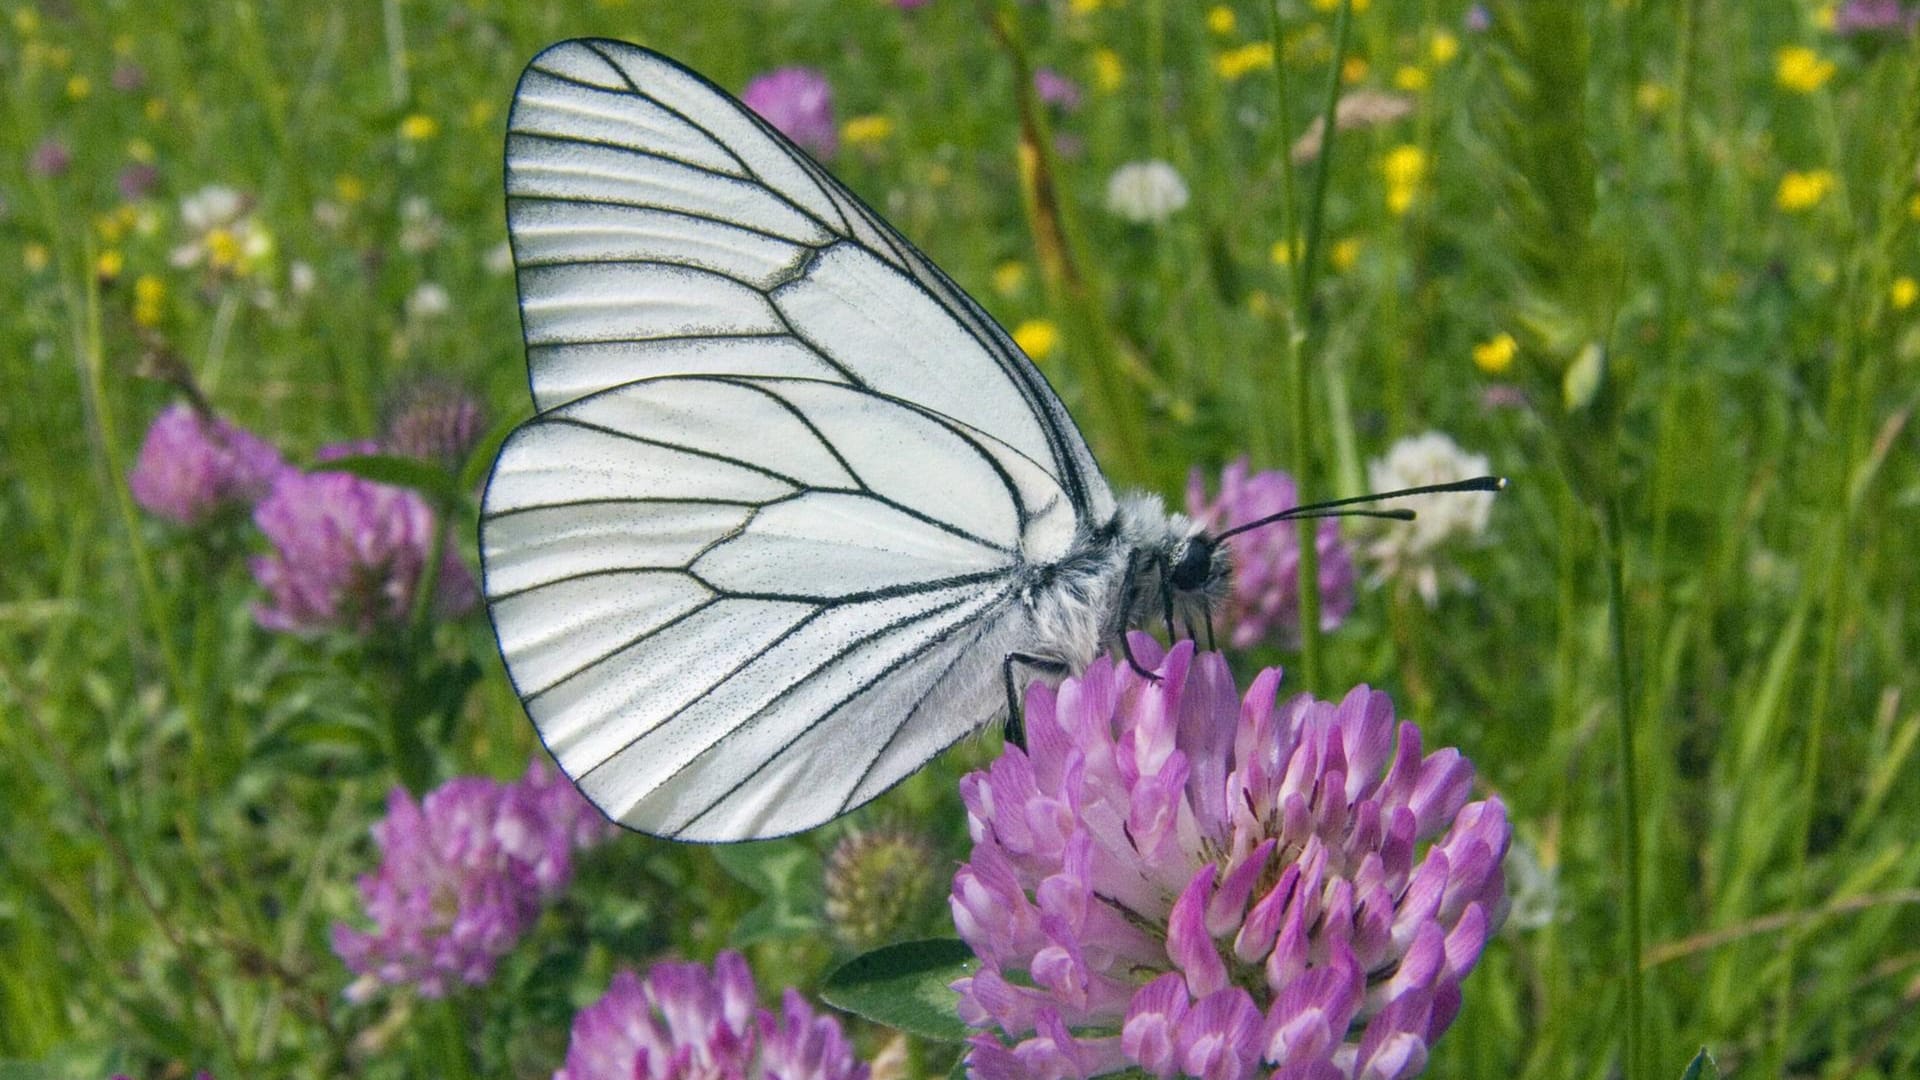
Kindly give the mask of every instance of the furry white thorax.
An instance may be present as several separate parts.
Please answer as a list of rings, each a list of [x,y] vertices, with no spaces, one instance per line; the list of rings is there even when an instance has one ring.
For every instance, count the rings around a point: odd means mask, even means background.
[[[1160,496],[1133,492],[1120,498],[1117,513],[1109,528],[1088,537],[1071,555],[1038,575],[1024,592],[1033,654],[1062,661],[1077,674],[1102,652],[1119,645],[1116,633],[1124,610],[1126,628],[1158,628],[1165,620],[1164,596],[1172,596],[1176,624],[1198,623],[1224,599],[1231,565],[1224,545],[1214,547],[1205,586],[1189,592],[1170,587],[1165,576],[1190,544],[1206,536],[1205,526],[1182,513],[1168,513]],[[1128,563],[1134,572],[1128,581]]]

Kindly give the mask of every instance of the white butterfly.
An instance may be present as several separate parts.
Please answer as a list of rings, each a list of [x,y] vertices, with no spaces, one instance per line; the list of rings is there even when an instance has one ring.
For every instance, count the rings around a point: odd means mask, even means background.
[[[739,841],[807,830],[872,800],[950,745],[1011,710],[1015,673],[1077,672],[1142,619],[1202,618],[1230,572],[1224,545],[1150,495],[1115,499],[1063,404],[1002,328],[910,243],[777,131],[704,78],[655,53],[616,41],[573,40],[533,59],[516,90],[506,147],[506,195],[536,414],[504,444],[485,493],[481,542],[486,596],[506,667],[549,751],[608,816],[644,833],[701,841]]]

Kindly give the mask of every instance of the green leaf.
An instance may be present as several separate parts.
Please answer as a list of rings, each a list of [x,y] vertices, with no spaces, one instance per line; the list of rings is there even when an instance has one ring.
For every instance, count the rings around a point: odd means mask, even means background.
[[[1719,1080],[1721,1074],[1714,1059],[1706,1048],[1702,1047],[1683,1072],[1681,1080]]]
[[[501,420],[475,444],[461,470],[458,479],[458,488],[464,492],[474,491],[489,474],[500,447],[521,422],[518,415]]]
[[[931,939],[890,945],[857,957],[830,974],[820,994],[828,1004],[915,1036],[938,1041],[959,1042],[971,1032],[957,1015],[958,996],[948,984],[972,973],[978,965],[970,946],[957,939]]]
[[[767,941],[817,937],[825,931],[824,921],[816,912],[798,908],[780,898],[768,898],[737,921],[729,933],[728,942],[731,947],[742,948]]]
[[[345,472],[370,481],[412,489],[419,492],[438,505],[454,505],[465,497],[464,491],[453,476],[437,465],[411,457],[383,454],[349,456],[315,464],[309,472]]]
[[[823,930],[822,860],[818,852],[802,840],[788,838],[757,843],[718,845],[710,849],[717,864],[730,876],[763,898],[763,902],[740,919],[729,935],[729,943],[738,948],[763,941],[815,936]]]
[[[818,893],[821,868],[821,857],[807,844],[795,838],[749,843],[716,845],[709,849],[718,865],[731,877],[763,896],[790,896],[807,892]]]

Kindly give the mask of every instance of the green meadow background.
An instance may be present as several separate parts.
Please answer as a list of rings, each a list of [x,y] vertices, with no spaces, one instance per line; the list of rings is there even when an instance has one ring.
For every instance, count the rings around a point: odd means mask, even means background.
[[[1032,347],[1118,483],[1180,496],[1188,473],[1242,456],[1299,474],[1310,497],[1364,491],[1365,464],[1402,436],[1444,430],[1511,480],[1483,540],[1450,556],[1471,584],[1431,606],[1395,583],[1363,586],[1355,614],[1307,656],[1271,649],[1233,658],[1239,678],[1279,662],[1294,689],[1386,688],[1433,745],[1459,745],[1516,822],[1509,886],[1532,906],[1489,946],[1431,1076],[1676,1077],[1702,1045],[1738,1076],[1889,1077],[1920,1073],[1920,438],[1912,421],[1920,396],[1920,49],[1909,38],[1836,36],[1831,6],[1803,0],[1515,0],[1478,31],[1455,0],[1338,3],[1220,4],[1146,0],[717,3],[398,0],[336,4],[13,0],[0,10],[0,1076],[548,1075],[562,1061],[568,1021],[619,966],[744,946],[765,989],[815,986],[848,953],[823,931],[821,856],[847,826],[747,849],[692,849],[630,835],[586,857],[578,881],[492,981],[445,1002],[349,1001],[327,927],[361,914],[353,880],[378,858],[368,833],[396,776],[377,738],[393,700],[358,642],[278,636],[254,626],[246,540],[211,545],[139,512],[124,479],[148,421],[177,394],[159,374],[185,367],[218,409],[304,460],[319,444],[376,433],[390,395],[426,375],[458,382],[504,419],[529,412],[513,281],[501,265],[503,119],[518,70],[544,44],[598,34],[657,47],[737,92],[754,73],[795,63],[824,71],[846,128],[834,168]],[[433,655],[478,667],[433,730],[435,774],[518,775],[537,746],[478,614],[437,629]],[[916,824],[952,866],[967,851],[954,780],[992,753],[967,745],[859,816]],[[270,244],[177,267],[182,199],[211,184],[243,192]],[[1176,166],[1192,201],[1162,226],[1130,225],[1104,208],[1110,172],[1147,157]],[[1335,69],[1342,94],[1399,94],[1406,116],[1340,132],[1329,155],[1290,164],[1289,147],[1328,102]],[[1040,65],[1078,81],[1085,101],[1071,113],[1032,102],[1018,73]],[[909,1073],[946,1071],[952,1049],[914,1043]],[[152,191],[128,199],[119,182],[130,165],[152,166]],[[855,1023],[869,1055],[890,1033]]]

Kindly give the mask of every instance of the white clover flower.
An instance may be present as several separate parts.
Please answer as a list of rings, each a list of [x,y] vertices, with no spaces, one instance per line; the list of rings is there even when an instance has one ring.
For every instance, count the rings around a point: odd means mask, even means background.
[[[1143,224],[1161,224],[1188,204],[1190,197],[1186,183],[1172,165],[1159,159],[1125,164],[1116,169],[1108,180],[1106,202],[1109,211],[1128,221]]]
[[[1376,566],[1376,576],[1409,582],[1430,607],[1437,602],[1443,578],[1462,587],[1471,585],[1456,568],[1443,568],[1441,558],[1446,548],[1458,542],[1474,540],[1486,531],[1494,494],[1487,492],[1429,496],[1408,504],[1419,516],[1412,522],[1382,523],[1365,552]],[[1430,432],[1398,441],[1383,458],[1369,463],[1369,480],[1375,492],[1445,483],[1488,474],[1490,464],[1484,455],[1467,453],[1446,434]]]
[[[235,189],[222,185],[208,185],[181,199],[180,214],[182,225],[191,232],[204,233],[216,228],[230,226],[239,221],[250,209],[252,200]]]
[[[216,272],[243,277],[269,261],[274,251],[274,237],[254,218],[252,197],[222,185],[208,185],[181,200],[179,221],[188,235],[186,242],[172,250],[169,260],[173,266],[184,269],[204,265]]]

